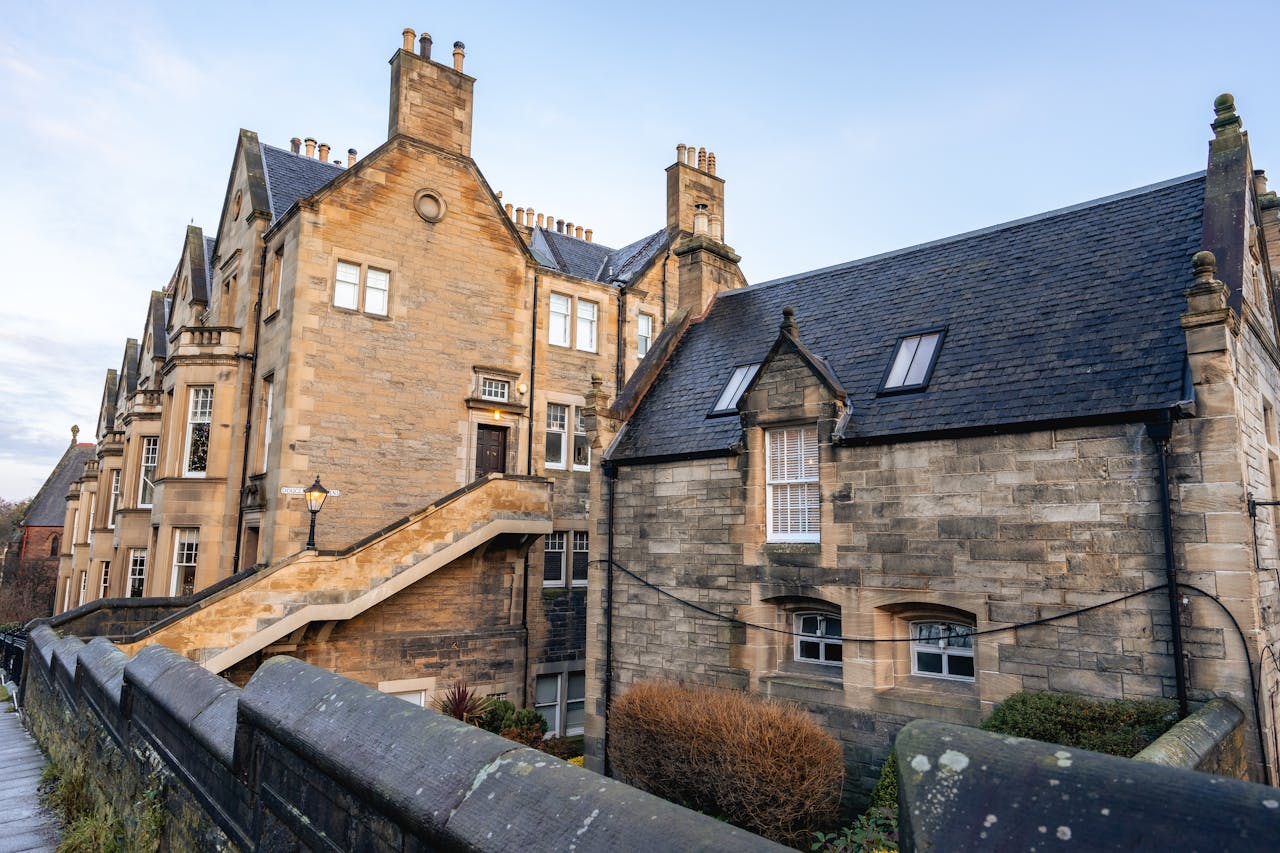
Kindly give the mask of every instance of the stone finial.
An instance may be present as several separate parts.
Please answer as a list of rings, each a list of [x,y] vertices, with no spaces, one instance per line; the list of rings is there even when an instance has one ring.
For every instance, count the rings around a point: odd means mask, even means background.
[[[593,389],[598,391],[602,386],[603,382],[603,378],[599,372],[593,372],[591,375],[591,384]]]
[[[412,28],[405,28],[402,32],[403,42],[402,49],[409,52],[413,52],[416,33]]]
[[[798,328],[795,319],[795,313],[794,308],[790,306],[783,307],[783,320],[780,326],[780,331],[794,337],[798,336]]]
[[[463,42],[459,41],[455,41],[453,48],[453,67],[455,71],[462,72],[465,53],[465,46]]]
[[[78,425],[72,425],[71,430],[71,445],[74,446],[77,442],[80,429]]]
[[[419,38],[419,54],[422,59],[430,60],[431,55],[432,39],[429,33],[423,32]]]
[[[1211,125],[1216,137],[1220,138],[1227,135],[1240,132],[1242,128],[1242,123],[1235,111],[1235,104],[1233,95],[1224,92],[1215,99],[1214,104],[1215,118]]]
[[[1203,250],[1194,254],[1192,260],[1193,272],[1197,283],[1207,283],[1213,281],[1216,270],[1216,257],[1211,251]]]

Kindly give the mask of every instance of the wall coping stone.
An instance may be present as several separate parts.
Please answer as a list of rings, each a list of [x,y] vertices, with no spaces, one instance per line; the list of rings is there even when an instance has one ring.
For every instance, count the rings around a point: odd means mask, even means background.
[[[905,726],[896,741],[901,849],[958,851],[1040,849],[1046,844],[1069,840],[1075,849],[1109,851],[1164,850],[1273,850],[1280,833],[1280,791],[1268,786],[943,723],[918,719]]]
[[[78,677],[90,679],[118,708],[121,700],[125,666],[130,659],[106,638],[95,638],[88,643],[80,653],[78,659]]]
[[[1179,722],[1154,742],[1134,756],[1134,760],[1148,762],[1169,767],[1195,769],[1218,748],[1219,744],[1233,732],[1244,720],[1243,712],[1232,701],[1220,697],[1212,700]]]
[[[240,692],[238,688],[186,658],[162,646],[151,646],[142,650],[125,668],[125,679],[133,689],[144,695],[189,730],[200,744],[230,767],[232,763],[235,728],[235,704]]]

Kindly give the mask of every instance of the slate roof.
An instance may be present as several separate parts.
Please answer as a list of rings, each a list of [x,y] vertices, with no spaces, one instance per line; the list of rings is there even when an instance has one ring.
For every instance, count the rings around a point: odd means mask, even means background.
[[[614,460],[729,452],[742,438],[737,417],[706,418],[736,365],[761,361],[776,341],[784,307],[793,305],[801,342],[826,362],[848,393],[844,440],[871,441],[949,430],[961,431],[1149,411],[1173,406],[1184,397],[1185,339],[1178,320],[1187,307],[1182,291],[1191,284],[1190,258],[1200,247],[1204,175],[1200,173],[1023,220],[721,294],[704,320],[691,326],[608,454]],[[923,391],[880,397],[877,393],[899,337],[940,325],[948,329],[929,386]]]
[[[271,146],[262,143],[261,148],[273,223],[279,219],[299,200],[316,192],[344,171],[337,165]]]
[[[629,284],[667,244],[665,230],[660,230],[620,249],[613,249],[598,243],[590,242],[545,228],[534,228],[530,243],[531,250],[542,264],[573,276],[603,283]]]
[[[210,292],[212,292],[213,282],[213,265],[214,251],[216,244],[216,238],[206,237],[204,239],[204,253],[207,284]]]
[[[73,483],[83,476],[85,464],[94,459],[96,454],[96,446],[90,443],[82,443],[69,446],[42,487],[30,504],[22,522],[24,527],[63,527],[65,521],[66,505],[65,499]]]

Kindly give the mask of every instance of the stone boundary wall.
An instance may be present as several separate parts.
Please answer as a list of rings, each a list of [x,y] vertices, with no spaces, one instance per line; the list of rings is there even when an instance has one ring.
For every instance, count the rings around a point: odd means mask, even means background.
[[[239,850],[297,849],[393,851],[442,850],[781,850],[771,842],[455,720],[415,706],[289,657],[268,659],[242,690],[164,647],[150,646],[131,659],[105,639],[59,638],[46,624],[34,628],[25,671],[25,710],[36,738],[63,771],[84,772],[97,807],[113,811],[128,836],[153,839],[164,849]]]
[[[1239,779],[1248,779],[1248,756],[1246,750],[1244,714],[1233,702],[1222,697],[1209,702],[1179,722],[1149,746],[1134,756],[1134,760],[1158,764],[1163,766],[1196,770]]]
[[[896,740],[900,841],[902,851],[941,850],[951,851],[1038,850],[1070,844],[1073,849],[1098,851],[1181,850],[1272,851],[1280,834],[1280,793],[1275,788],[1145,761],[1137,761],[940,722],[918,720],[907,725]],[[1225,709],[1205,706],[1211,718]]]

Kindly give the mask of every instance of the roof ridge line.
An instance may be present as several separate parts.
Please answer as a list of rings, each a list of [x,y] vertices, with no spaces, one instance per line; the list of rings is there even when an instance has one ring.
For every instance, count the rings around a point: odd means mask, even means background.
[[[260,146],[264,148],[269,148],[280,153],[300,159],[321,164],[329,167],[335,170],[345,170],[339,163],[321,160],[317,157],[309,157],[301,153],[294,152],[290,149],[285,149],[259,141]]]
[[[1206,175],[1205,169],[1178,177],[1018,219],[1012,220],[933,240],[770,280],[723,292],[721,296],[728,297],[754,291],[764,287],[792,282],[821,274],[852,268],[865,264],[905,254],[1044,220],[1155,191],[1199,179]]]

